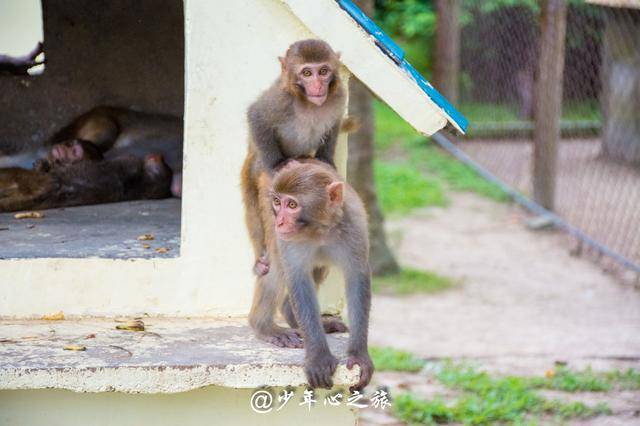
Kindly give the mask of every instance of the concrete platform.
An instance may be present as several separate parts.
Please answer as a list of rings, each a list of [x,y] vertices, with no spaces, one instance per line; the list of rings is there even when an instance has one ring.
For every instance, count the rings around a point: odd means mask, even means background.
[[[237,388],[255,388],[261,386],[298,386],[307,383],[302,369],[304,350],[279,348],[256,339],[247,325],[246,319],[172,319],[144,318],[145,332],[115,330],[117,323],[114,319],[93,319],[54,321],[0,321],[0,390],[39,389],[51,388],[85,392],[173,393],[187,391],[210,385]],[[333,354],[342,360],[333,378],[336,386],[349,385],[358,382],[358,367],[351,370],[346,369],[346,334],[327,336]],[[63,350],[69,344],[86,346],[86,351]]]
[[[125,259],[136,258],[175,257],[180,253],[181,200],[173,198],[162,200],[148,200],[45,210],[43,219],[14,219],[14,213],[0,214],[0,259],[21,258],[79,258],[92,257]],[[138,241],[137,236],[150,233],[156,238],[152,241]],[[165,253],[157,253],[156,248],[167,248]],[[149,248],[145,249],[142,244],[149,244]]]

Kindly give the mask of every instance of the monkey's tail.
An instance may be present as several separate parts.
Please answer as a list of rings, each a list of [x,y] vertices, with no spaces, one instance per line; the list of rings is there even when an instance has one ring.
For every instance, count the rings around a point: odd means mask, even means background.
[[[357,132],[361,126],[361,122],[359,118],[352,116],[345,116],[342,121],[340,127],[340,131],[348,134]]]

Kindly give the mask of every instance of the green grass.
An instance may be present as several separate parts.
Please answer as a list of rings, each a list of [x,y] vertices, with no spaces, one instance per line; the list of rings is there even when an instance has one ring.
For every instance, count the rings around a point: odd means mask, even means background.
[[[376,371],[392,371],[415,372],[420,371],[425,364],[425,361],[416,357],[411,353],[394,349],[389,347],[370,347],[369,352],[374,364]]]
[[[426,177],[414,168],[406,165],[376,161],[374,165],[374,173],[380,204],[384,213],[389,214],[405,214],[418,207],[431,206],[446,206],[448,202],[441,181]]]
[[[605,373],[606,380],[613,384],[618,388],[624,390],[640,390],[640,371],[630,368],[623,371],[613,371]]]
[[[409,393],[399,395],[394,401],[394,413],[402,420],[411,424],[424,424],[461,423],[471,425],[510,424],[537,424],[537,419],[542,415],[556,417],[560,419],[588,417],[601,414],[610,414],[612,410],[605,404],[600,404],[594,407],[578,402],[564,402],[545,398],[536,392],[537,387],[530,378],[516,377],[492,377],[489,373],[477,370],[469,366],[450,362],[444,362],[435,377],[447,387],[460,391],[460,395],[450,401],[445,401],[440,397],[430,400],[425,400]]]
[[[513,122],[522,120],[519,115],[517,106],[513,104],[470,103],[464,103],[459,106],[460,112],[468,119],[470,123],[497,122]],[[563,110],[562,119],[570,121],[595,120],[601,120],[601,115],[600,104],[594,100],[589,101],[576,101],[568,102],[563,105]]]
[[[409,268],[402,268],[401,271],[395,274],[374,277],[373,282],[373,291],[377,293],[384,293],[388,292],[401,295],[420,293],[432,293],[442,291],[450,288],[455,284],[454,280],[448,277],[439,275],[434,272],[428,271],[422,271]]]
[[[446,206],[445,187],[457,191],[473,192],[497,201],[506,201],[509,197],[496,186],[482,178],[472,169],[449,155],[421,136],[383,102],[375,101],[374,106],[376,117],[376,147],[380,160],[376,165],[376,182],[384,211],[406,213],[415,207],[428,206]],[[407,159],[407,163],[399,164],[384,160],[385,154],[393,149],[401,151]],[[419,194],[429,187],[431,194]]]
[[[594,373],[590,368],[580,371],[573,371],[565,367],[559,367],[551,377],[539,378],[531,378],[531,385],[535,387],[565,391],[566,392],[601,392],[610,390],[612,386],[612,382],[607,380],[602,374]]]

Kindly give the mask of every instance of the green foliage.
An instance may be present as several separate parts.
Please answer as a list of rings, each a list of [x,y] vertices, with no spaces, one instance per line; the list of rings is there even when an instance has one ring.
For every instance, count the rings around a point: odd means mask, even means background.
[[[387,347],[370,347],[369,352],[377,371],[393,371],[416,372],[421,370],[425,363],[425,361],[416,357],[411,353]]]
[[[496,378],[483,371],[479,371],[469,366],[445,362],[436,374],[437,379],[446,386],[461,391],[461,395],[449,403],[445,403],[441,398],[430,400],[421,399],[411,394],[402,394],[395,399],[394,412],[404,422],[416,424],[461,423],[470,425],[513,424],[528,424],[535,423],[537,418],[542,415],[554,416],[565,419],[578,417],[582,418],[602,414],[608,414],[612,412],[605,403],[592,407],[579,402],[566,402],[546,399],[536,393],[530,379],[519,377],[510,377]]]
[[[446,206],[448,202],[442,186],[438,180],[426,178],[415,169],[404,164],[398,164],[375,161],[374,166],[374,173],[379,199],[383,212],[390,213],[406,214],[415,208],[427,206]]]
[[[386,292],[402,295],[420,293],[432,293],[442,291],[451,288],[455,283],[453,279],[430,271],[422,271],[409,268],[402,268],[400,272],[392,274],[376,277],[373,280],[373,289],[375,293]]]

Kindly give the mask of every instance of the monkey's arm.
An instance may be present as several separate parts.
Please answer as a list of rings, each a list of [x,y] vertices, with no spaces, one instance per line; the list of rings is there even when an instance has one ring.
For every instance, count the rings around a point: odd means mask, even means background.
[[[337,122],[328,133],[324,135],[323,138],[324,142],[320,146],[316,153],[315,157],[320,160],[330,165],[335,168],[334,158],[337,141],[338,136],[340,128],[340,122]]]
[[[252,139],[258,153],[260,160],[265,167],[272,173],[277,167],[281,163],[286,159],[285,155],[281,151],[275,128],[269,124],[254,105],[249,110],[248,115]]]

